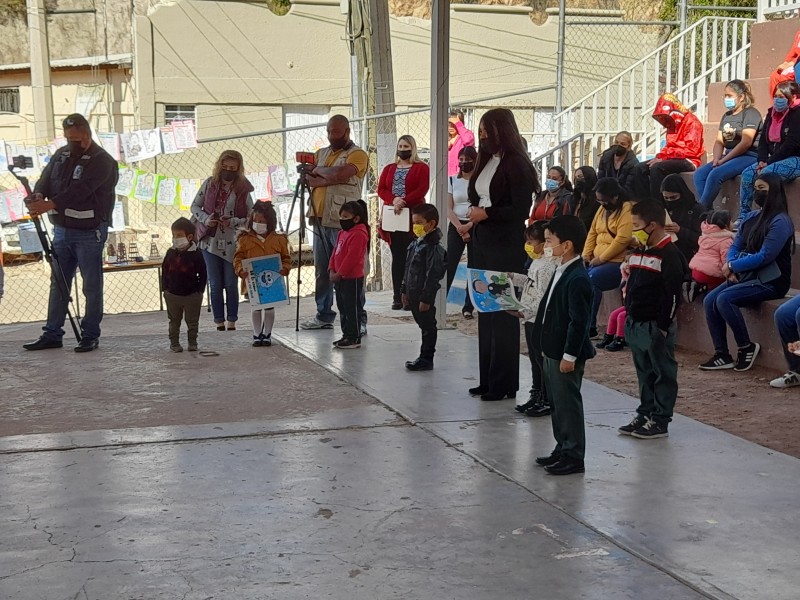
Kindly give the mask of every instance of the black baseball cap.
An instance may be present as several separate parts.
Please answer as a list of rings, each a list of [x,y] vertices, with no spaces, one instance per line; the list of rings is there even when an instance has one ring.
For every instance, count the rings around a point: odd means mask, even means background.
[[[91,128],[87,119],[82,115],[78,113],[74,113],[66,117],[62,122],[62,128],[66,129],[75,127],[89,131],[91,131]]]

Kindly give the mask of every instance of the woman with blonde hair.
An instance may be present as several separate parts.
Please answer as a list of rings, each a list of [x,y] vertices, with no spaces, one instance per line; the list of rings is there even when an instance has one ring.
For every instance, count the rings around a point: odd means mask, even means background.
[[[213,316],[218,332],[226,329],[235,330],[238,317],[239,294],[238,281],[233,265],[236,248],[236,230],[246,224],[248,215],[253,205],[251,193],[254,188],[244,175],[243,159],[241,154],[234,150],[225,150],[216,161],[211,177],[205,180],[192,203],[192,221],[196,224],[199,243],[207,268]]]
[[[395,162],[387,165],[381,173],[378,186],[378,196],[382,199],[385,206],[392,206],[397,215],[405,208],[411,208],[425,202],[425,196],[429,189],[429,166],[418,157],[415,139],[409,135],[399,137]],[[392,256],[393,310],[409,310],[411,308],[403,305],[400,290],[405,270],[407,249],[412,239],[410,214],[410,210],[407,228],[402,231],[380,232],[381,238],[389,243]]]

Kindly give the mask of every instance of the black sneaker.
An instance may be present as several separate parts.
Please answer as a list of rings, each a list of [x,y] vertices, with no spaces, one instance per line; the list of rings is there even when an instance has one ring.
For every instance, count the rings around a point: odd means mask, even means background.
[[[525,415],[529,417],[539,417],[546,416],[551,414],[551,406],[543,394],[540,398],[535,404],[530,407],[525,411]]]
[[[699,369],[707,371],[720,370],[725,370],[734,368],[734,363],[730,354],[717,353],[709,360],[699,366]]]
[[[342,337],[332,342],[332,344],[334,347],[338,345],[341,342],[345,341],[347,339],[344,337]]]
[[[253,339],[252,346],[255,347],[260,347],[263,345],[262,340],[260,336],[254,336]]]
[[[261,340],[262,344],[262,347],[269,347],[272,345],[271,334],[263,336],[262,336]]]
[[[405,364],[406,369],[410,371],[428,371],[433,370],[434,366],[432,360],[424,359],[420,357],[412,361],[407,361]]]
[[[350,340],[345,338],[338,342],[335,346],[335,348],[340,349],[357,349],[361,347],[361,340]]]
[[[611,352],[617,352],[623,350],[627,345],[622,337],[615,337],[613,341],[605,347],[605,350]]]
[[[647,417],[637,414],[632,420],[629,424],[619,427],[618,430],[619,433],[625,435],[631,435],[635,431],[639,429],[644,426],[647,422]]]
[[[630,434],[633,437],[640,439],[654,439],[668,437],[668,423],[666,422],[659,423],[653,419],[647,419],[645,425],[637,429]]]
[[[533,406],[540,400],[542,393],[539,389],[532,388],[529,393],[529,398],[527,402],[515,406],[515,410],[518,412],[523,413],[529,408]]]
[[[752,343],[748,346],[738,350],[736,365],[734,367],[734,371],[741,372],[747,371],[753,367],[761,347],[759,343]]]
[[[599,349],[603,349],[613,342],[614,338],[613,334],[605,333],[601,341],[595,344],[595,348]]]

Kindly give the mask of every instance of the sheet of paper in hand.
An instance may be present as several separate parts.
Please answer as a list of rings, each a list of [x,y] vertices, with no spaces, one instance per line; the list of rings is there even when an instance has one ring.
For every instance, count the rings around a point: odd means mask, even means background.
[[[271,255],[263,257],[243,260],[242,265],[247,272],[246,282],[251,309],[269,308],[289,304],[288,288],[286,278],[280,274],[281,266],[281,259],[279,255]]]
[[[410,224],[411,220],[410,209],[406,208],[402,209],[397,215],[392,206],[383,206],[382,213],[381,227],[384,232],[403,231],[407,232],[410,231]]]
[[[468,273],[468,288],[473,304],[478,311],[485,313],[512,310],[523,310],[524,306],[516,299],[513,284],[507,273],[469,268]]]

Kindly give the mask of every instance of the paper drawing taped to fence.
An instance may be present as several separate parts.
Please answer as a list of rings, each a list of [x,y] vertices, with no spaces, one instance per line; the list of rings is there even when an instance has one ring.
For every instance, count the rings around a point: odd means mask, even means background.
[[[286,279],[280,272],[282,267],[280,255],[270,255],[242,261],[242,265],[247,274],[246,281],[248,295],[252,309],[269,308],[290,304]]]
[[[524,310],[524,306],[516,299],[513,285],[507,273],[474,269],[468,269],[468,288],[473,304],[478,311],[483,313],[511,310],[519,311]]]

